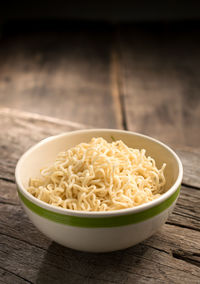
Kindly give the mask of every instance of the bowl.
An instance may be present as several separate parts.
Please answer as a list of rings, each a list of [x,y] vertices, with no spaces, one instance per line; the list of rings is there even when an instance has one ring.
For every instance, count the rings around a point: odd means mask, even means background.
[[[45,235],[56,242],[64,246],[78,250],[90,252],[106,252],[124,249],[137,244],[154,234],[166,221],[169,215],[172,211],[179,195],[181,183],[183,175],[183,168],[180,160],[174,151],[164,144],[154,139],[144,135],[127,131],[107,129],[89,129],[64,133],[56,136],[53,136],[43,140],[28,150],[19,160],[17,164],[15,174],[17,187],[19,198],[26,213],[35,226]],[[163,163],[167,164],[165,171],[166,183],[166,192],[158,198],[150,202],[133,208],[104,212],[91,212],[77,211],[56,207],[39,200],[33,196],[26,190],[28,183],[30,177],[39,177],[41,168],[48,166],[53,163],[58,153],[74,146],[82,142],[88,142],[94,137],[102,137],[109,142],[120,139],[130,147],[141,149],[146,149],[146,154],[155,159],[157,167],[160,168]]]

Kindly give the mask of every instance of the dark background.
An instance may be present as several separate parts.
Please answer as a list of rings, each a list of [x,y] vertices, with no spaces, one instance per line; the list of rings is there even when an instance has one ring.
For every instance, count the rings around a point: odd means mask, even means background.
[[[1,19],[5,20],[16,19],[59,19],[92,20],[109,21],[107,22],[143,21],[188,20],[194,19],[196,20],[200,18],[200,5],[199,1],[183,1],[179,0],[173,1],[174,0],[162,1],[157,0],[147,1],[148,0],[134,1],[127,0],[121,1],[104,1],[106,0],[98,1],[59,1],[13,1],[7,0],[9,1],[2,1],[0,12]]]

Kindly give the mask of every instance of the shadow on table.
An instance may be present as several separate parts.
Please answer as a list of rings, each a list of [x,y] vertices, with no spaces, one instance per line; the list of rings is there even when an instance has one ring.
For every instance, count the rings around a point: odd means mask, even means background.
[[[146,253],[147,247],[140,244],[134,247],[120,251],[108,253],[91,253],[81,252],[66,248],[53,242],[52,242],[48,249],[43,261],[42,265],[39,271],[36,283],[41,284],[46,283],[50,284],[65,283],[69,284],[74,283],[78,284],[81,283],[126,283],[129,267],[132,274],[142,260],[142,255]]]

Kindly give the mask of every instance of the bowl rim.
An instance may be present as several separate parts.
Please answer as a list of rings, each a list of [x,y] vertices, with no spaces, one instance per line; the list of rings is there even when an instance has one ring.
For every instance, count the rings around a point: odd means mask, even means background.
[[[53,212],[63,215],[92,218],[93,217],[97,218],[100,217],[110,217],[127,215],[141,212],[145,211],[162,203],[175,193],[181,184],[183,176],[183,168],[182,163],[180,159],[176,153],[168,146],[162,142],[156,139],[146,135],[140,133],[124,130],[101,128],[96,129],[94,128],[92,129],[88,129],[71,131],[48,137],[40,141],[28,149],[20,158],[17,163],[15,170],[15,180],[18,187],[19,192],[26,198],[33,203],[40,207]],[[129,135],[138,136],[151,141],[162,146],[164,148],[170,152],[177,162],[178,166],[178,176],[176,180],[172,186],[166,192],[156,199],[147,203],[142,204],[136,207],[111,211],[82,211],[67,209],[48,204],[38,199],[29,193],[25,188],[22,183],[20,179],[20,169],[24,159],[31,153],[36,149],[45,144],[51,141],[56,140],[65,136],[69,137],[73,135],[80,134],[92,133],[93,132],[102,132],[123,133]]]

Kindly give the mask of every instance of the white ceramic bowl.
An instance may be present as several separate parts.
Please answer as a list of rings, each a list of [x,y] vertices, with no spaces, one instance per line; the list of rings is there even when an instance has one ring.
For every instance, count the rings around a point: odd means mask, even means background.
[[[152,138],[136,133],[126,131],[107,129],[92,129],[90,130],[83,130],[65,133],[57,136],[50,137],[40,142],[28,150],[19,160],[15,172],[19,198],[20,198],[23,207],[30,219],[38,229],[51,239],[62,245],[79,250],[93,252],[105,252],[123,249],[134,245],[146,239],[159,229],[166,221],[174,206],[178,197],[183,174],[183,168],[180,160],[172,149],[160,142]],[[59,152],[83,142],[89,142],[92,137],[104,137],[109,142],[113,141],[111,136],[118,140],[120,139],[130,147],[147,150],[147,154],[154,158],[158,167],[164,163],[168,164],[165,171],[167,191],[159,198],[149,203],[133,208],[108,212],[87,212],[68,210],[50,205],[33,197],[26,189],[30,177],[37,177],[40,173],[40,169],[51,164]]]

